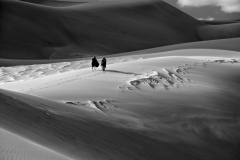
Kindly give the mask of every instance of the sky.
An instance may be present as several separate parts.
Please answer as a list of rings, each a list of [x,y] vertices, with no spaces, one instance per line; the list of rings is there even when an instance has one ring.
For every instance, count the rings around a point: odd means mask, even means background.
[[[164,0],[164,1],[181,10],[193,17],[197,19],[208,20],[232,20],[239,19],[240,21],[240,0]]]

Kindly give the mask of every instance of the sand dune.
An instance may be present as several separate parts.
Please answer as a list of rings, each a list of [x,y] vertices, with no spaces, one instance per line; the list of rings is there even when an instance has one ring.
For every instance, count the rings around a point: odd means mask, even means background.
[[[84,58],[95,55],[107,55],[121,53],[170,45],[204,40],[208,40],[239,37],[239,23],[235,23],[214,25],[208,25],[191,17],[166,3],[162,1],[154,0],[149,1],[145,0],[133,1],[102,1],[77,5],[61,7],[43,5],[39,5],[40,1],[30,1],[26,2],[9,0],[11,1],[1,0],[1,26],[0,31],[1,35],[0,40],[0,57],[7,59],[44,59],[67,58]],[[53,1],[47,0],[40,3],[65,3],[65,1]],[[67,1],[67,3],[72,3],[72,1]]]
[[[229,24],[213,25],[203,26],[199,28],[198,29],[199,36],[200,36],[202,40],[211,40],[216,39],[233,38],[240,37],[240,23],[231,23]]]
[[[84,73],[84,74],[88,74],[90,72],[88,68],[91,67],[91,61],[89,60],[82,60],[80,61],[74,61],[62,62],[46,64],[48,62],[46,61],[42,61],[46,63],[44,64],[38,64],[19,66],[4,67],[0,67],[0,76],[2,77],[0,80],[0,86],[5,84],[7,83],[24,81],[39,78],[61,73],[73,71],[76,71],[80,69],[87,69]],[[108,64],[113,64],[134,61],[149,58],[157,56],[157,57],[176,56],[199,56],[199,55],[203,56],[219,56],[227,58],[234,58],[234,55],[236,55],[236,52],[227,51],[227,52],[223,50],[193,49],[188,49],[186,50],[177,50],[166,52],[158,52],[158,50],[150,50],[149,49],[148,54],[144,54],[139,51],[138,54],[120,54],[113,56],[111,56],[107,57],[108,61]],[[6,88],[10,89],[12,85],[11,83],[11,85]],[[26,86],[22,84],[23,88]],[[36,82],[37,85],[40,82]],[[209,51],[210,52],[212,53],[209,55]],[[56,84],[57,81],[53,82]]]
[[[68,158],[55,152],[41,146],[28,140],[18,136],[1,128],[0,129],[0,143],[1,141],[0,148],[0,159],[3,160],[9,160],[7,159],[16,160],[28,159],[35,160],[47,160],[45,159],[52,160],[70,160],[70,158]]]
[[[240,144],[240,104],[239,100],[240,80],[240,52],[239,23],[216,22],[205,24],[168,5],[164,2],[155,0],[119,1],[100,0],[99,2],[85,3],[81,0],[23,0],[1,0],[0,5],[1,9],[0,52],[0,160],[49,160],[53,159],[80,160],[210,160],[238,160],[240,156],[239,152]],[[100,62],[103,56],[107,58],[107,67],[105,72],[101,71],[100,67],[93,71],[91,67],[91,58],[95,54]]]
[[[130,57],[134,55],[136,57],[141,57],[142,54],[151,53],[164,52],[166,52],[161,55],[166,56],[167,56],[166,51],[180,50],[185,49],[200,49],[198,48],[205,49],[212,49],[223,50],[236,51],[240,51],[240,46],[238,45],[240,42],[240,38],[230,38],[232,39],[213,40],[209,41],[205,41],[188,43],[167,46],[148,49],[130,52],[118,54],[104,56],[109,58],[112,57],[116,57],[120,56],[121,57],[123,56]],[[4,67],[22,65],[26,65],[45,64],[52,63],[69,62],[71,63],[75,61],[81,60],[81,63],[85,63],[85,66],[89,66],[91,62],[90,63],[89,58],[82,58],[80,59],[61,59],[41,60],[27,60],[7,59],[0,59],[0,67]],[[186,54],[187,56],[191,55],[191,53],[190,54]],[[101,55],[100,57],[97,58],[101,58]],[[175,54],[178,55],[180,54]]]
[[[139,1],[109,2],[90,3],[64,8],[49,7],[21,1],[4,1],[0,2],[2,7],[1,16],[1,35],[0,44],[1,58],[18,59],[37,59],[81,57],[96,55],[111,54],[156,47],[174,44],[197,41],[200,41],[195,28],[204,24],[162,1],[150,0],[152,1],[143,0]]]
[[[13,131],[20,130],[22,132],[17,134],[23,134],[34,141],[47,146],[66,155],[68,155],[74,159],[150,159],[162,159],[178,157],[179,158],[184,159],[193,155],[189,151],[185,151],[179,147],[183,145],[189,149],[191,149],[188,144],[178,144],[178,146],[159,141],[136,131],[112,126],[106,121],[106,117],[101,118],[101,114],[98,113],[98,119],[92,118],[92,114],[83,116],[84,112],[78,114],[71,112],[66,113],[56,112],[52,112],[48,110],[49,102],[45,103],[47,101],[41,100],[40,104],[33,101],[29,96],[25,97],[25,101],[34,105],[33,106],[23,102],[20,100],[22,96],[17,94],[7,92],[15,99],[8,101],[12,98],[1,94],[1,100],[6,100],[1,103],[1,108],[4,112],[1,112],[1,126],[5,123],[12,127],[4,126]],[[17,118],[12,119],[14,114],[18,114]],[[170,151],[177,150],[173,155]],[[62,106],[60,104],[55,103],[55,106]],[[65,106],[65,108],[69,108],[70,106]],[[11,103],[4,103],[7,101]]]
[[[204,20],[199,20],[202,22],[208,24],[214,25],[218,25],[221,24],[219,25],[224,24],[235,23],[239,23],[240,21],[239,19],[235,19],[237,20],[224,20],[226,21],[222,20],[223,21],[216,20],[212,21]]]
[[[143,55],[141,54],[153,53],[157,53],[162,52],[161,55],[164,56],[188,56],[195,55],[197,54],[207,56],[208,52],[204,52],[200,53],[198,52],[202,50],[194,50],[197,49],[213,49],[217,50],[213,52],[215,52],[218,50],[235,51],[239,52],[240,50],[240,46],[238,45],[240,42],[240,38],[228,38],[230,39],[213,40],[197,42],[186,43],[182,44],[173,45],[148,49],[136,51],[113,55],[105,56],[108,57],[128,56],[132,56],[132,55],[141,57]],[[172,53],[170,52],[165,52],[168,51],[174,51],[177,50],[182,50],[181,52],[171,52],[174,53],[176,54],[170,54],[168,55],[168,53]],[[192,49],[195,51],[191,52],[184,52],[185,49]],[[6,60],[5,63],[8,66],[10,64],[9,60]],[[230,57],[232,56],[227,54],[225,56]],[[220,53],[224,53],[224,52],[220,51],[218,52]],[[230,52],[225,52],[226,53],[232,53]],[[224,54],[220,55],[223,56],[224,56]],[[19,61],[14,61],[17,62]]]
[[[97,0],[19,0],[22,1],[32,3],[43,5],[57,7],[67,7],[77,5],[84,3],[95,2],[99,1]]]
[[[189,49],[160,53],[152,53],[137,55],[138,58],[127,59],[123,56],[109,58],[109,64],[106,72],[98,71],[92,71],[90,67],[74,69],[68,61],[69,72],[48,75],[30,80],[2,84],[0,87],[7,90],[1,90],[0,100],[0,126],[5,129],[24,137],[40,145],[73,159],[139,159],[211,159],[234,160],[239,158],[239,101],[239,78],[240,56],[239,52],[212,50]],[[4,70],[10,73],[18,73],[17,68],[8,67]],[[64,66],[59,63],[55,69],[60,71]],[[40,67],[32,66],[31,70],[43,67],[43,63]],[[24,69],[25,75],[33,75]],[[46,67],[51,65],[46,63]]]

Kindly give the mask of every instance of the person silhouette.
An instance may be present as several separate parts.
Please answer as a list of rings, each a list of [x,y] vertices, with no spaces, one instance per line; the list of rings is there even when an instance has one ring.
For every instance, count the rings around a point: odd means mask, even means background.
[[[101,62],[102,70],[105,71],[106,65],[106,58],[103,58]]]
[[[92,66],[92,70],[93,72],[93,67],[95,71],[97,66],[98,68],[99,64],[95,56],[92,58],[92,64],[91,62]]]

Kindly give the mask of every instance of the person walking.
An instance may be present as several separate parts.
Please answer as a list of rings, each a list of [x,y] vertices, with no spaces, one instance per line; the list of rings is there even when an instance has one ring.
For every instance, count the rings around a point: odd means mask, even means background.
[[[102,70],[105,71],[106,65],[106,58],[103,58],[101,62]]]
[[[92,58],[92,64],[91,62],[92,66],[92,70],[93,72],[93,67],[95,71],[97,66],[98,68],[99,64],[95,56]]]

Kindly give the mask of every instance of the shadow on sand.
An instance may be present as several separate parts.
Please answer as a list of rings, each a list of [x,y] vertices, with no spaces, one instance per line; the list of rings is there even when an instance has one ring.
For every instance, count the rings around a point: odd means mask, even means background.
[[[110,72],[122,74],[131,75],[141,75],[141,74],[130,72],[126,72],[114,70],[105,70],[105,72]]]

